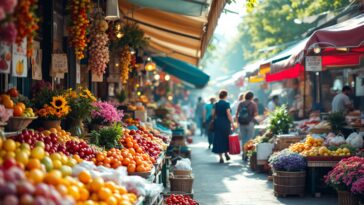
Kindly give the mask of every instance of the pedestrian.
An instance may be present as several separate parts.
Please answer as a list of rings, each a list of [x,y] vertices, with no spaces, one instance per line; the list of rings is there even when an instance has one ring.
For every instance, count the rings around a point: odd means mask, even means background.
[[[255,116],[259,115],[258,114],[258,108],[256,104],[253,100],[254,96],[253,92],[248,91],[245,95],[245,100],[239,104],[236,116],[236,121],[238,122],[239,126],[240,136],[243,147],[250,139],[252,139],[254,136]],[[244,156],[244,153],[242,157],[244,161],[245,160],[247,159],[247,156]]]
[[[291,108],[290,107],[289,113],[293,115],[294,120],[302,120],[304,116],[304,105],[303,100],[300,94],[297,94]]]
[[[276,108],[280,106],[279,97],[278,95],[274,95],[271,100],[268,104],[269,105],[267,107],[268,111],[273,112]]]
[[[260,103],[258,98],[254,98],[254,101],[257,106],[258,110],[258,115],[264,115],[265,110],[265,106],[264,108],[263,104]]]
[[[338,94],[333,98],[332,105],[332,112],[341,112],[344,114],[353,109],[353,106],[350,100],[349,95],[350,95],[352,91],[350,86],[345,86],[342,88],[342,92]]]
[[[237,108],[241,101],[242,102],[244,99],[244,93],[241,93],[236,101],[232,104],[232,109],[231,107],[232,112],[230,112],[234,115],[236,114]]]
[[[216,100],[213,96],[211,99],[210,97],[210,103],[209,103],[205,105],[204,120],[204,128],[206,133],[208,137],[208,142],[209,144],[208,149],[210,149],[213,144],[213,130],[209,129],[209,125],[212,119],[212,111],[214,107]]]
[[[198,129],[200,129],[201,135],[202,137],[204,133],[203,132],[203,116],[205,104],[203,101],[202,97],[199,97],[198,100],[195,111],[195,118]]]
[[[215,105],[212,113],[214,122],[213,121],[214,128],[213,126],[214,134],[213,147],[212,151],[217,154],[219,154],[220,159],[219,163],[224,163],[223,154],[225,154],[225,157],[227,161],[231,159],[230,158],[228,154],[229,148],[229,136],[231,132],[231,128],[234,127],[233,120],[231,113],[230,104],[226,101],[228,94],[227,90],[223,90],[219,92],[219,99],[220,99]]]

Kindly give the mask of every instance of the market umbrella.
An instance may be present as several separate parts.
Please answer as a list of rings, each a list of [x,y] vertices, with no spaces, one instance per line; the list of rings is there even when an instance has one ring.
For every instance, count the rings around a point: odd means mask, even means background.
[[[165,72],[174,76],[188,83],[192,84],[197,88],[202,88],[208,83],[210,76],[205,73],[196,67],[192,65],[176,59],[168,57],[152,57],[153,60],[157,65],[159,67]]]

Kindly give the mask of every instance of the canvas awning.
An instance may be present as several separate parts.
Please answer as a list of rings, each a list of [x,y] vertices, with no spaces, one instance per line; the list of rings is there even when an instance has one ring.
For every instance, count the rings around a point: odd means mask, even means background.
[[[302,72],[304,72],[304,68],[301,64],[297,64],[293,67],[276,73],[270,73],[266,74],[265,79],[266,82],[274,82],[286,80],[295,78],[299,77]]]
[[[158,0],[154,1],[146,0],[119,0],[119,7],[124,19],[138,24],[141,29],[145,32],[146,36],[150,38],[150,47],[169,56],[189,63],[194,65],[198,65],[199,61],[203,56],[217,23],[219,17],[225,5],[226,0],[196,0],[192,1],[178,0],[171,1],[169,0]],[[191,5],[195,5],[192,9],[188,9]]]
[[[160,69],[167,73],[176,77],[181,80],[193,85],[197,88],[202,88],[208,83],[210,76],[205,73],[196,67],[192,65],[182,61],[173,58],[167,57],[152,57],[153,60],[157,65]]]

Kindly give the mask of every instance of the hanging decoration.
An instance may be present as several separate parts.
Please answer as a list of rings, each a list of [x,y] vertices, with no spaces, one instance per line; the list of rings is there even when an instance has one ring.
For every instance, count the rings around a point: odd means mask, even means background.
[[[129,23],[121,24],[120,22],[116,22],[118,23],[115,23],[114,34],[117,38],[114,38],[113,47],[116,48],[121,48],[125,46],[131,46],[135,49],[145,48],[148,44],[148,40],[144,35],[144,31],[139,28],[137,24],[133,23]]]
[[[39,20],[39,19],[36,15],[36,10],[38,2],[38,0],[18,0],[18,3],[15,9],[14,13],[17,32],[16,41],[17,45],[21,45],[25,38],[27,41],[27,56],[30,57],[32,56],[33,48],[33,41],[36,34],[36,32],[39,28],[38,24]]]
[[[69,3],[68,7],[70,15],[71,15],[71,20],[70,25],[68,29],[69,33],[69,45],[76,49],[75,50],[77,59],[82,60],[85,56],[85,51],[88,41],[87,37],[87,33],[90,23],[88,19],[89,16],[91,11],[91,0],[71,0],[73,1],[68,1]]]
[[[17,4],[17,0],[1,0],[0,3],[0,42],[3,42],[7,44],[11,44],[15,42],[17,34],[16,26],[10,17],[12,15]]]
[[[109,51],[108,44],[109,40],[108,35],[106,32],[108,28],[108,24],[105,20],[101,12],[99,10],[95,12],[93,22],[91,26],[90,33],[90,45],[89,52],[90,56],[89,61],[89,69],[98,76],[102,76],[105,72],[105,70],[109,61]]]
[[[130,50],[128,45],[124,46],[122,50],[121,49],[120,64],[121,74],[120,79],[123,84],[126,84],[129,78],[129,68],[131,61],[131,55]]]

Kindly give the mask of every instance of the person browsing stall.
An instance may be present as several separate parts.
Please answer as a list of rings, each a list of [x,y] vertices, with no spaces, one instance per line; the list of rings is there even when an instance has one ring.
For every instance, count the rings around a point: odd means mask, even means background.
[[[341,112],[345,114],[353,109],[353,106],[351,101],[350,100],[349,96],[352,92],[351,87],[349,86],[345,86],[342,88],[342,92],[338,94],[333,98],[332,105],[332,112]]]

